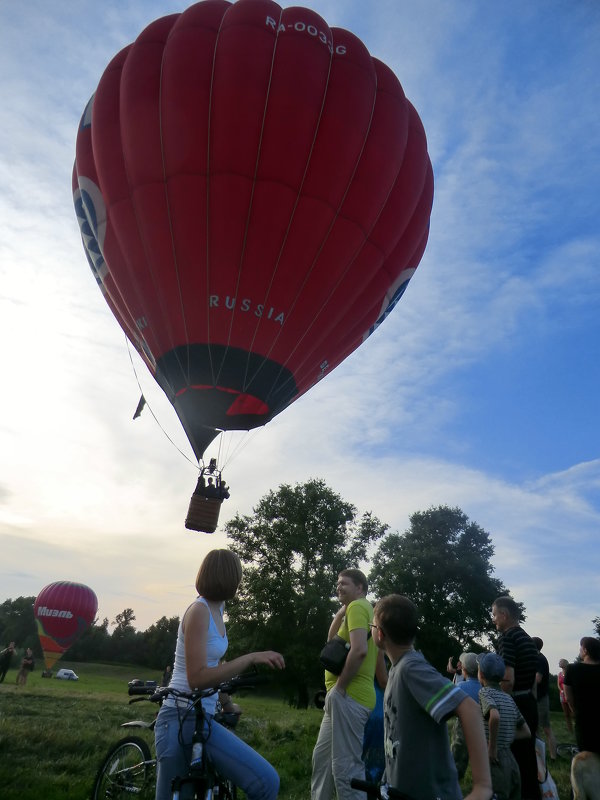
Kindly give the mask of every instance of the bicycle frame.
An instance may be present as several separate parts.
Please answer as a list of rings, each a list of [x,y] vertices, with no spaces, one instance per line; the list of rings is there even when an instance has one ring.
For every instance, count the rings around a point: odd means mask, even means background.
[[[180,776],[173,781],[172,796],[174,800],[179,800],[182,787],[191,784],[196,787],[196,797],[200,800],[211,800],[218,797],[227,800],[235,800],[235,788],[229,780],[219,775],[205,753],[204,742],[206,738],[204,731],[206,717],[202,705],[202,698],[221,692],[231,694],[242,688],[253,688],[260,680],[256,674],[246,674],[221,684],[213,689],[186,693],[163,687],[152,694],[136,697],[130,700],[130,704],[144,700],[161,703],[169,694],[187,702],[185,711],[189,714],[193,710],[195,717],[195,737],[203,749],[197,764],[190,767],[186,775]],[[147,742],[135,736],[127,736],[112,747],[99,768],[92,793],[94,799],[128,797],[133,794],[145,793],[154,786],[153,774],[157,763],[151,752]],[[229,729],[235,728],[239,714],[220,711],[213,718]],[[135,720],[122,723],[121,727],[127,729],[140,728],[153,732],[156,722],[156,716],[151,722]],[[186,714],[180,720],[181,725]]]

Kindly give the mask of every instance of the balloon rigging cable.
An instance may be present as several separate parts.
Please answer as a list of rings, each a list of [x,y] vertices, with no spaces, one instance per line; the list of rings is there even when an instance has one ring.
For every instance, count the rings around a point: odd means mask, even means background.
[[[133,359],[131,351],[131,343],[125,334],[125,339],[130,360],[135,379],[141,395],[144,399],[145,403],[160,430],[171,444],[195,469],[199,469],[199,463],[197,464],[178,446],[164,428],[155,414],[145,396]],[[226,453],[223,460],[221,469],[223,469],[233,461],[247,446],[255,437],[254,434],[258,433],[259,429],[255,429],[251,431],[243,431],[244,435],[231,451],[233,439],[233,436],[228,437]],[[223,435],[226,431],[220,431],[219,448],[217,462],[220,462],[224,439]],[[202,466],[204,466],[204,461],[202,458]]]
[[[151,407],[147,400],[145,403],[159,428],[168,440],[183,457],[196,468],[198,467],[180,447],[176,444],[163,427]],[[141,394],[146,399],[142,388],[132,356],[130,343],[128,337],[125,335],[129,357],[134,375]]]

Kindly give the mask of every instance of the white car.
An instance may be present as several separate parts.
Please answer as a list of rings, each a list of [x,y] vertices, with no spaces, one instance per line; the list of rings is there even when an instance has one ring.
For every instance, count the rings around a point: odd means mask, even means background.
[[[55,677],[59,679],[70,680],[78,680],[78,677],[74,671],[71,669],[60,668],[57,672]]]

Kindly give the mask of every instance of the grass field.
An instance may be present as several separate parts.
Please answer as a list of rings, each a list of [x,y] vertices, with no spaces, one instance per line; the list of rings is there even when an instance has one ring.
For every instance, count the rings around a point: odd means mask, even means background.
[[[139,718],[151,720],[156,707],[146,702],[128,705],[127,681],[134,677],[157,680],[160,676],[152,672],[129,667],[66,663],[61,666],[73,668],[80,677],[78,682],[43,679],[38,669],[31,674],[25,687],[15,686],[16,670],[10,670],[0,688],[0,796],[5,800],[83,800],[89,797],[98,766],[110,746],[126,733],[118,727],[123,721]],[[280,800],[308,800],[311,756],[322,714],[317,709],[295,710],[281,699],[249,693],[236,698],[245,710],[238,728],[239,735],[263,754],[279,771],[281,778]],[[562,800],[569,800],[569,763],[565,759],[549,766]],[[552,722],[559,741],[573,741],[572,736],[568,735],[561,714],[552,714]],[[469,776],[468,771],[462,788],[468,792]],[[135,734],[153,740],[143,730]]]

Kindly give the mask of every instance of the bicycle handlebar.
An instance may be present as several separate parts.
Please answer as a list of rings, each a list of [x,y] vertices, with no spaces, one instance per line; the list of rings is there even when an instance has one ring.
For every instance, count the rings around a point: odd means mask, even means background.
[[[246,673],[234,677],[211,688],[200,690],[194,690],[187,692],[170,687],[161,687],[155,691],[148,699],[152,702],[161,702],[169,695],[179,699],[188,700],[194,702],[221,692],[231,694],[242,689],[246,689],[255,688],[258,684],[268,682],[268,677],[256,673]]]

